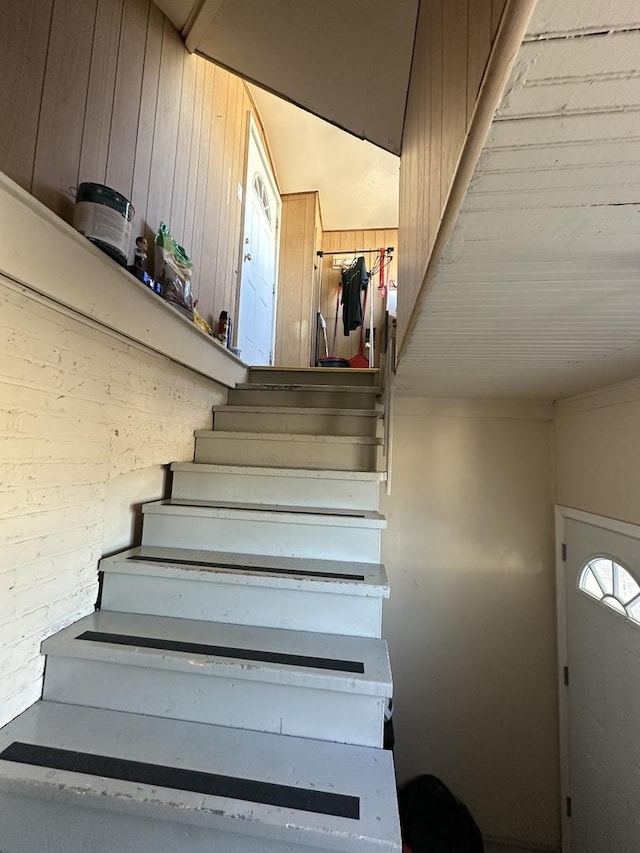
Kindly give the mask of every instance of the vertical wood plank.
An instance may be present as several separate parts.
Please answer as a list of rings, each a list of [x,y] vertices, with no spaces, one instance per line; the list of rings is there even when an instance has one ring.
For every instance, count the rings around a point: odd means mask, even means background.
[[[367,304],[364,308],[363,317],[363,326],[355,330],[347,337],[343,334],[342,338],[344,349],[344,357],[351,358],[358,354],[361,335],[366,327],[369,308],[369,304],[370,292],[367,295]],[[346,249],[359,249],[374,248],[366,241],[371,238],[371,233],[363,230],[359,230],[344,235],[341,244]],[[364,255],[367,270],[370,272],[376,256],[368,253]]]
[[[288,295],[288,278],[292,264],[291,251],[294,243],[291,238],[289,226],[291,219],[289,213],[292,206],[292,201],[283,195],[282,202],[281,241],[280,248],[278,280],[278,292],[276,314],[275,359],[275,364],[285,366],[288,362],[288,355],[285,336],[283,332],[284,320],[284,312],[283,307]]]
[[[242,202],[238,199],[237,192],[238,184],[244,185],[245,176],[246,146],[248,114],[253,111],[252,104],[248,96],[246,86],[243,81],[239,81],[239,95],[237,105],[236,123],[234,132],[231,195],[231,203],[232,211],[229,241],[229,287],[228,302],[230,306],[238,305],[239,271],[239,262],[242,239]],[[258,116],[254,114],[254,119],[262,131]]]
[[[209,118],[209,142],[206,154],[206,171],[207,179],[204,184],[205,196],[202,212],[203,235],[202,242],[202,258],[203,270],[208,284],[206,298],[209,310],[215,318],[223,309],[229,311],[229,307],[224,304],[224,283],[220,275],[218,252],[218,236],[219,218],[221,214],[221,194],[223,143],[229,80],[227,72],[217,66],[212,66],[213,77]]]
[[[149,9],[145,55],[136,142],[132,191],[131,199],[136,211],[136,219],[134,225],[134,235],[145,235],[152,246],[154,236],[147,212],[151,163],[158,92],[158,85],[164,23],[164,17],[156,5],[151,2]]]
[[[4,16],[0,30],[0,53],[2,57],[3,76],[0,94],[0,169],[27,191],[31,190],[40,109],[45,73],[53,0],[24,0],[18,4],[14,4],[10,14]]]
[[[338,293],[340,274],[333,269],[333,257],[331,255],[323,257],[322,306],[322,312],[326,320],[329,340],[329,354],[336,357],[339,352],[342,331],[340,327],[340,307],[336,308],[339,297]],[[330,252],[339,251],[338,240],[338,232],[331,231],[325,233],[323,237],[323,250]]]
[[[489,55],[492,37],[492,0],[472,0],[469,4],[468,49],[467,121],[467,129],[470,122]]]
[[[218,245],[219,218],[221,214],[221,180],[224,132],[225,127],[229,84],[229,76],[226,71],[211,65],[212,77],[212,86],[210,96],[209,129],[209,140],[204,168],[205,179],[203,184],[204,194],[202,212],[202,232],[201,255],[202,272],[204,276],[200,291],[200,298],[214,317],[218,317],[221,310],[230,310],[224,303],[224,285],[219,264]]]
[[[443,28],[443,47],[444,51],[443,74],[443,116],[442,139],[443,150],[441,184],[441,210],[446,202],[466,133],[467,93],[468,0],[448,0],[444,5]]]
[[[316,356],[316,335],[321,333],[317,329],[317,312],[320,307],[320,282],[321,260],[316,253],[322,249],[323,241],[323,225],[320,204],[319,193],[316,191],[314,209],[314,247],[312,260],[313,264],[313,273],[312,298],[310,308],[311,315],[310,320],[310,327],[311,331],[307,356],[307,364],[314,365]],[[317,352],[321,352],[319,343]]]
[[[428,54],[431,58],[430,68],[431,120],[431,148],[429,182],[429,252],[431,251],[440,222],[442,212],[441,199],[442,125],[443,95],[442,85],[443,45],[443,0],[432,0],[429,4],[431,25],[428,29]],[[426,266],[427,258],[420,259],[419,272],[415,269],[412,283],[413,299],[416,295],[421,282],[421,275]]]
[[[208,195],[208,169],[211,141],[211,126],[214,85],[214,65],[203,60],[203,102],[201,122],[201,136],[198,160],[196,168],[197,179],[195,191],[193,218],[192,257],[194,262],[195,272],[194,278],[195,290],[203,316],[208,316],[212,309],[212,291],[215,286],[211,270],[203,265],[202,253],[205,223],[205,211]]]
[[[313,193],[306,193],[304,198],[303,219],[304,226],[302,240],[301,264],[299,274],[298,297],[296,309],[297,313],[291,332],[294,339],[296,359],[299,366],[306,366],[306,358],[311,332],[309,307],[312,296],[313,272],[313,261],[315,197]]]
[[[193,122],[190,144],[189,161],[189,168],[187,182],[187,190],[185,202],[185,224],[184,233],[185,247],[190,254],[194,251],[194,242],[193,238],[194,226],[194,211],[198,172],[199,155],[202,133],[202,121],[204,82],[204,67],[205,61],[200,57],[195,57],[196,69]],[[200,274],[196,270],[196,275]]]
[[[297,306],[297,329],[292,329],[292,337],[296,338],[296,353],[298,366],[308,366],[308,355],[313,328],[311,324],[311,311],[313,291],[313,253],[315,233],[315,207],[316,201],[314,193],[306,193],[304,200],[304,214],[303,249],[299,274],[299,296]]]
[[[78,183],[85,181],[105,183],[106,179],[108,152],[113,109],[115,80],[118,57],[123,7],[123,0],[98,0],[91,55],[91,61],[78,176]]]
[[[427,37],[426,31],[423,27],[417,34],[416,42],[419,47],[419,72],[425,80],[425,85],[418,93],[420,102],[418,136],[421,153],[418,157],[419,165],[417,184],[417,223],[418,237],[416,244],[421,257],[425,256],[428,250],[429,234],[429,178],[431,154],[431,99],[429,89],[429,71]]]
[[[407,201],[408,217],[407,221],[408,239],[412,248],[411,268],[415,272],[420,254],[419,250],[420,232],[421,182],[425,182],[425,169],[426,163],[423,154],[425,141],[422,137],[421,107],[426,96],[426,78],[421,73],[421,56],[415,51],[414,56],[414,65],[418,78],[424,81],[422,86],[413,91],[411,101],[412,114],[411,133],[411,147],[412,155],[409,160],[409,167],[407,179]],[[416,42],[420,43],[418,35]]]
[[[235,205],[231,202],[236,193],[232,193],[232,186],[234,165],[236,157],[233,146],[236,139],[237,128],[239,121],[238,111],[241,85],[240,80],[234,76],[230,74],[226,112],[225,133],[223,145],[224,156],[223,165],[224,170],[220,201],[221,208],[218,220],[218,233],[217,252],[220,281],[222,286],[218,295],[223,301],[225,306],[233,306],[230,300],[233,289],[231,278],[232,273],[231,258],[231,241],[233,232]],[[233,313],[233,307],[227,308]]]
[[[287,366],[289,356],[287,342],[284,333],[284,308],[288,295],[288,284],[293,264],[293,250],[295,243],[290,231],[289,226],[293,218],[290,214],[293,207],[293,198],[286,196],[282,196],[282,205],[281,239],[278,276],[279,280],[276,315],[275,364],[279,366]]]
[[[399,206],[399,230],[398,235],[399,251],[403,261],[403,268],[404,278],[407,283],[407,298],[410,298],[408,289],[411,285],[412,278],[411,267],[412,265],[409,257],[410,251],[410,245],[408,239],[408,230],[409,214],[407,208],[407,197],[408,189],[407,174],[409,166],[408,158],[403,156],[400,163]],[[427,199],[427,219],[429,214],[428,199]]]
[[[329,343],[329,355],[336,355],[335,348],[333,344],[334,334],[337,278],[332,269],[332,257],[324,256],[321,262],[321,311],[327,323],[327,331]],[[323,232],[322,250],[326,252],[332,252],[336,247],[336,232],[327,231]]]
[[[229,237],[231,190],[231,165],[233,161],[232,147],[234,136],[234,128],[236,117],[237,79],[230,74],[226,74],[227,97],[224,112],[224,123],[221,139],[222,178],[219,193],[219,207],[217,220],[216,264],[219,287],[217,297],[224,300],[224,304],[217,303],[216,310],[224,308],[233,314],[234,308],[227,301],[230,295],[231,287],[228,279],[229,271],[227,263],[229,255]]]
[[[120,42],[116,72],[113,103],[107,160],[106,183],[130,199],[133,197],[133,178],[139,115],[142,95],[142,86],[149,13],[149,0],[124,0]]]
[[[183,64],[185,51],[179,36],[170,21],[165,18],[164,22],[158,93],[155,117],[147,209],[147,220],[154,233],[163,221],[171,228],[171,208],[173,184],[175,168]]]
[[[70,220],[73,206],[73,197],[68,188],[77,184],[83,126],[87,95],[92,43],[97,0],[87,0],[79,5],[73,0],[56,0],[53,11],[35,156],[32,193],[48,207],[63,218]]]
[[[178,242],[184,245],[185,239],[185,226],[186,202],[189,168],[189,162],[194,120],[196,71],[197,60],[195,56],[184,54],[176,153],[171,209],[171,230]]]
[[[313,278],[313,261],[315,197],[313,193],[306,193],[303,202],[303,225],[302,248],[298,278],[298,296],[296,308],[297,315],[290,333],[294,340],[297,363],[301,366],[306,366],[306,360],[311,332],[309,306],[311,301]]]
[[[224,266],[220,246],[221,219],[226,208],[224,201],[225,197],[224,167],[225,161],[225,140],[229,121],[230,75],[224,69],[216,68],[213,105],[209,167],[208,197],[206,211],[206,226],[207,240],[203,248],[207,255],[212,278],[216,283],[215,290],[210,293],[213,314],[217,315],[223,310],[228,311],[235,326],[237,319],[234,315],[235,305],[227,305],[228,288],[224,276]]]

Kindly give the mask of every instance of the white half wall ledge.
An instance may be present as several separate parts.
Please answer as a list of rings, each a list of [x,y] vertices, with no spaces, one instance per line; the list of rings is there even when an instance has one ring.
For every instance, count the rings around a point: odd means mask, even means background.
[[[229,388],[246,380],[248,373],[246,365],[221,344],[200,330],[197,326],[94,246],[84,237],[0,171],[0,273],[13,282],[51,300],[67,309]]]

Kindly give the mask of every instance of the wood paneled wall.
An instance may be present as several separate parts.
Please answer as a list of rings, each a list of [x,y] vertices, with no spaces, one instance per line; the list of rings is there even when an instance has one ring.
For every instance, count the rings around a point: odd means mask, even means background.
[[[247,112],[253,108],[242,80],[198,57],[189,55],[174,27],[150,0],[21,0],[4,16],[0,35],[0,68],[3,76],[0,91],[0,169],[67,221],[72,220],[73,188],[85,180],[108,184],[131,200],[136,210],[134,232],[151,238],[163,220],[196,264],[193,286],[202,314],[216,317],[223,308],[235,312],[242,205],[236,187],[244,181]]]
[[[398,312],[398,336],[400,345],[406,332],[438,231],[471,120],[487,63],[505,5],[506,0],[421,0],[405,121],[401,162],[399,231],[400,285]]]
[[[283,194],[278,287],[276,346],[275,364],[279,366],[309,367],[315,357],[315,320],[317,309],[317,290],[319,278],[316,272],[318,259],[316,255],[322,244],[322,226],[318,192]]]
[[[339,305],[335,348],[333,344],[336,312],[336,299],[339,289],[341,270],[333,268],[333,256],[323,257],[321,304],[322,312],[326,319],[330,354],[348,359],[358,354],[360,339],[360,329],[352,331],[349,337],[344,336],[342,321],[342,307]],[[324,231],[322,247],[324,252],[337,251],[351,253],[353,249],[394,247],[393,259],[390,265],[385,268],[385,281],[397,280],[398,229],[369,229],[350,231]],[[374,325],[376,329],[376,352],[379,357],[380,333],[383,316],[383,301],[378,290],[378,276],[375,275],[371,284],[369,298],[373,293],[374,303]],[[375,255],[365,255],[367,265],[367,269],[371,269],[376,259]],[[369,307],[364,323],[367,329],[369,322]],[[379,362],[376,356],[376,367]]]

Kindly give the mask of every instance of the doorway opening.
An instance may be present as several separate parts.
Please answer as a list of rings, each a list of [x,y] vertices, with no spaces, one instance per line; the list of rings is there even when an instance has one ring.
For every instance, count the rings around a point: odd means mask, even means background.
[[[244,362],[251,365],[273,365],[276,315],[278,258],[281,202],[275,179],[255,121],[249,114],[247,154],[243,211],[243,222],[240,264],[240,280],[237,311],[238,319],[236,345]]]

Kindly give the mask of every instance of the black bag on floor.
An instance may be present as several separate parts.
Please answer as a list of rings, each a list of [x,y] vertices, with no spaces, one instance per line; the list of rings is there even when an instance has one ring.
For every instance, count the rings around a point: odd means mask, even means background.
[[[422,775],[405,784],[400,790],[399,795],[400,818],[403,842],[410,847],[412,853],[485,853],[482,836],[478,827],[466,806],[452,794],[450,790],[437,778],[431,775]]]

